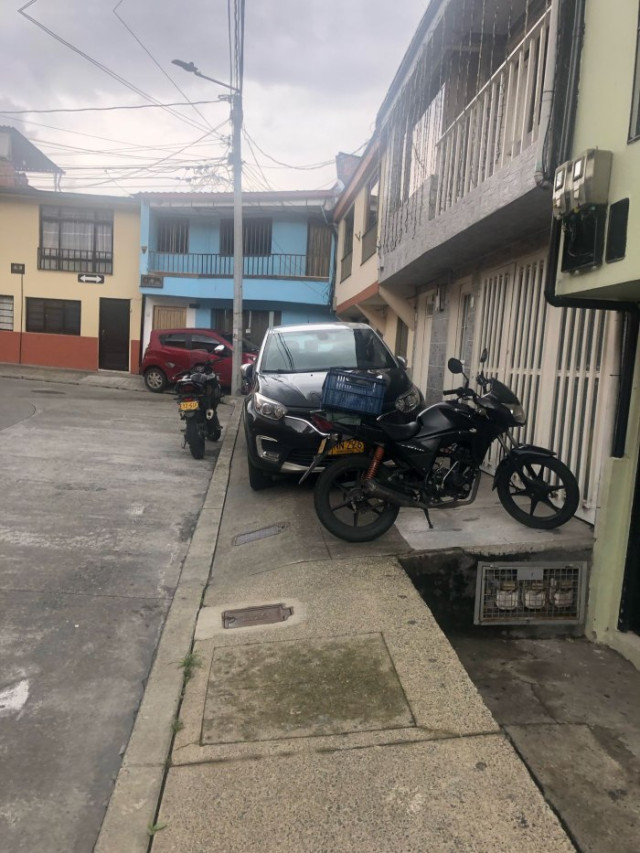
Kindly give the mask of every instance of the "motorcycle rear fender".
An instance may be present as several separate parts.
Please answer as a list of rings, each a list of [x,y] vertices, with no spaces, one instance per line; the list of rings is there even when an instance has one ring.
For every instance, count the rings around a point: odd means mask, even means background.
[[[512,448],[509,452],[500,462],[495,472],[493,481],[492,490],[496,489],[498,481],[504,470],[510,466],[513,460],[521,456],[529,456],[542,458],[546,458],[556,456],[554,451],[534,445],[526,444]]]

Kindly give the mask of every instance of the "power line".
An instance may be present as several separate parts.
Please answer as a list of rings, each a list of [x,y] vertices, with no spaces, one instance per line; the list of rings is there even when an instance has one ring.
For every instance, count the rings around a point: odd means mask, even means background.
[[[208,105],[221,102],[217,98],[216,100],[174,102],[164,104],[160,103],[99,107],[58,108],[50,109],[33,109],[11,110],[3,110],[2,115],[42,114],[65,113],[77,113],[106,111],[152,109],[179,106]]]
[[[125,0],[118,0],[118,2],[112,11],[115,16],[131,35],[165,77],[169,80],[176,89],[187,101],[191,105],[195,111],[209,127],[213,127],[206,117],[203,114],[188,98],[186,94],[161,65],[142,41],[129,25],[124,20],[118,13],[118,9]]]
[[[127,80],[122,76],[63,38],[48,27],[30,15],[26,13],[26,9],[35,4],[39,0],[28,0],[17,12],[30,22],[41,29],[51,37],[101,70],[113,79],[135,92],[149,102],[159,104],[158,100]],[[177,112],[172,108],[164,108],[166,112],[200,130],[204,129],[201,124]]]

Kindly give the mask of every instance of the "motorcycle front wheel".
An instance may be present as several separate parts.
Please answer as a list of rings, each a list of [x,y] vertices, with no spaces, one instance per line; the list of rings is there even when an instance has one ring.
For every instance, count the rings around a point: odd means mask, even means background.
[[[498,497],[506,511],[515,519],[528,527],[540,529],[551,529],[561,526],[574,516],[579,504],[579,489],[576,479],[568,467],[555,457],[518,456],[504,470],[497,484]]]
[[[366,542],[377,538],[389,530],[397,518],[399,507],[378,498],[365,495],[362,489],[363,478],[370,465],[370,458],[363,456],[351,456],[330,464],[319,477],[314,490],[314,504],[317,515],[324,527],[337,537],[349,542]]]
[[[194,459],[203,459],[205,452],[205,438],[196,417],[189,417],[186,422],[186,441],[189,446],[190,451]]]

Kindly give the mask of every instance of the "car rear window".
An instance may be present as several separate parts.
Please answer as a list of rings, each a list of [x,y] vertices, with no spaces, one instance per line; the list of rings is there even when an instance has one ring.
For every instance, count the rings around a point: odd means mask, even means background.
[[[338,328],[340,329],[322,330],[279,331],[269,333],[262,358],[260,370],[264,372],[302,372],[325,371],[332,367],[351,369],[382,369],[395,367],[396,364],[391,354],[379,337],[372,330],[364,329]]]
[[[163,346],[185,349],[187,345],[187,338],[186,334],[167,334],[165,335],[160,335],[160,341]]]

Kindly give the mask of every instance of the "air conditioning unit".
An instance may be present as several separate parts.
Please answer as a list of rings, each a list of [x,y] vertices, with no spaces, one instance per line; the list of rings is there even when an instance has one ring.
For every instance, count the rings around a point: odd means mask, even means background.
[[[474,623],[478,625],[566,624],[570,626],[584,622],[588,576],[587,563],[546,562],[542,563],[478,563]]]

